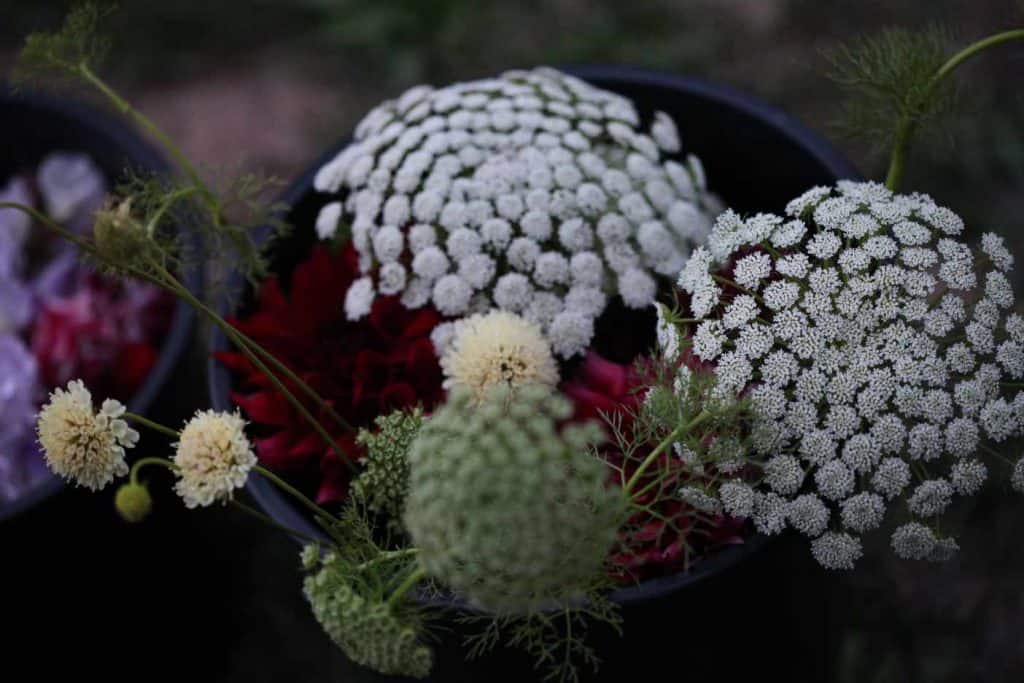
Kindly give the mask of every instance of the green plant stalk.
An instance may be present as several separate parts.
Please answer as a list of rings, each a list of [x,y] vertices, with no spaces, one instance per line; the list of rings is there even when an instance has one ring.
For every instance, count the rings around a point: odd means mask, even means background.
[[[704,410],[689,423],[678,427],[665,438],[644,460],[624,486],[624,490],[627,496],[631,495],[634,487],[646,471],[657,459],[661,454],[681,437],[711,417],[711,414],[706,410]]]
[[[403,597],[422,580],[427,576],[426,570],[421,567],[417,567],[414,571],[410,573],[400,585],[395,590],[387,600],[387,604],[389,608],[394,608]]]
[[[144,115],[123,98],[86,64],[79,64],[77,70],[83,80],[92,86],[111,102],[115,108],[154,138],[163,147],[192,182],[195,187],[175,194],[175,200],[201,191],[210,208],[217,206],[216,194],[207,186],[198,170],[168,135],[148,117]],[[345,420],[317,393],[275,357],[248,337],[238,332],[238,338],[242,340],[279,370],[287,375],[305,393],[345,429],[354,433],[355,429]],[[219,225],[220,219],[219,212],[212,217]]]
[[[337,413],[332,406],[293,371],[261,345],[227,322],[219,314],[189,292],[179,280],[162,265],[155,264],[162,277],[167,281],[167,287],[171,293],[184,297],[189,297],[185,300],[215,324],[244,352],[248,349],[263,358],[292,382],[320,408],[329,414],[344,429],[352,433],[356,432],[355,428]],[[273,380],[273,374],[264,366],[257,366]],[[281,390],[287,396],[292,394],[285,389]]]
[[[319,421],[270,369],[238,336],[235,329],[173,278],[162,266],[155,264],[157,268],[171,278],[167,283],[174,293],[206,316],[223,331],[230,341],[236,345],[257,368],[261,372],[268,377],[275,387],[338,456],[351,470],[355,467],[349,456],[330,435]]]
[[[253,468],[253,470],[290,495],[303,505],[309,509],[319,517],[334,518],[331,514],[306,496],[300,491],[263,466],[257,464]]]
[[[166,458],[150,456],[138,459],[132,465],[129,475],[129,479],[132,484],[138,484],[138,474],[141,469],[149,465],[157,465],[164,467],[173,472],[177,472],[177,466],[170,460]]]
[[[1005,43],[1017,40],[1024,40],[1024,29],[1014,29],[989,36],[968,46],[954,55],[937,70],[926,86],[924,95],[925,99],[951,74],[965,62],[989,48]],[[919,122],[916,117],[904,115],[898,126],[885,184],[891,191],[896,192],[903,178],[908,152]]]
[[[295,530],[285,525],[280,523],[261,512],[249,506],[234,499],[229,502],[235,508],[273,528],[299,538],[308,543],[317,544],[322,543],[321,539],[316,539]]]
[[[406,557],[413,556],[419,553],[419,548],[413,547],[409,547],[400,550],[388,551],[381,551],[377,556],[370,560],[364,562],[357,566],[357,570],[362,571],[385,562]]]
[[[138,423],[148,428],[163,434],[172,438],[179,438],[179,432],[134,413],[126,412],[123,416],[128,419]]]
[[[77,67],[77,72],[83,80],[99,92],[121,113],[129,118],[158,142],[167,152],[203,195],[205,199],[213,205],[217,202],[215,193],[207,186],[198,170],[168,135],[148,117],[137,110],[114,90],[85,63],[79,63]]]

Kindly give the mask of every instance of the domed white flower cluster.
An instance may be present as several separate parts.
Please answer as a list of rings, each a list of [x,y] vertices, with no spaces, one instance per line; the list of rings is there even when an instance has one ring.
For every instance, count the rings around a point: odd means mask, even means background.
[[[904,558],[941,560],[956,552],[955,540],[938,538],[929,526],[957,496],[975,494],[988,476],[986,466],[975,457],[983,437],[998,443],[1021,432],[1024,421],[1024,395],[1006,398],[1007,384],[1024,379],[1024,318],[1011,312],[1015,300],[1007,274],[1014,260],[997,235],[985,234],[979,257],[962,241],[963,220],[925,195],[895,195],[879,184],[841,181],[836,188],[814,188],[788,205],[785,217],[763,214],[744,220],[730,211],[719,218],[705,248],[697,249],[678,281],[689,297],[690,317],[697,321],[691,341],[698,359],[716,364],[717,391],[728,396],[747,391],[754,408],[753,448],[764,460],[762,485],[755,491],[736,480],[721,489],[722,504],[730,514],[751,515],[761,533],[777,533],[788,525],[813,538],[813,555],[828,568],[849,568],[862,553],[858,535],[880,526],[888,505],[899,497],[916,520],[899,528],[891,539],[894,550]],[[676,355],[681,335],[660,330],[661,347]]]
[[[540,325],[558,355],[566,358],[584,350],[592,339],[594,319],[604,310],[609,295],[618,294],[628,307],[643,308],[655,301],[656,275],[675,276],[686,262],[691,245],[705,238],[718,202],[707,193],[703,168],[693,155],[682,164],[667,157],[681,152],[680,138],[671,117],[658,111],[646,133],[636,108],[627,99],[551,69],[544,68],[436,89],[421,85],[373,110],[357,127],[353,143],[317,172],[315,189],[339,196],[321,209],[316,228],[321,239],[334,236],[342,219],[349,220],[363,276],[350,286],[345,303],[349,319],[365,317],[377,295],[400,295],[405,307],[416,308],[431,302],[445,316],[458,317],[497,308],[517,313]]]

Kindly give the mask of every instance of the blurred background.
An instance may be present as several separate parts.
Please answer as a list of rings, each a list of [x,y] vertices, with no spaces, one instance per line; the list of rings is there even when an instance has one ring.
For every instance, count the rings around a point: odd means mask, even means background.
[[[617,0],[265,0],[177,0],[163,3],[127,2],[111,19],[114,50],[105,74],[137,105],[171,133],[194,159],[214,166],[238,163],[292,179],[333,142],[347,133],[371,105],[421,81],[439,84],[536,64],[632,64],[699,76],[754,93],[828,135],[870,178],[883,176],[885,160],[865,142],[835,138],[830,126],[841,110],[836,88],[827,80],[821,52],[857,35],[891,26],[916,27],[932,22],[948,25],[965,41],[1024,22],[1024,7],[1011,0],[691,0],[632,2]],[[885,552],[870,552],[854,573],[829,579],[828,601],[835,643],[834,679],[846,682],[1024,681],[1024,547],[1019,526],[1024,502],[993,489],[964,509],[961,559],[938,567],[896,562]],[[333,674],[345,667],[306,611],[298,587],[296,549],[289,542],[219,509],[190,516],[196,534],[159,520],[175,504],[168,499],[151,527],[123,529],[123,547],[135,548],[125,581],[152,563],[176,562],[181,585],[161,587],[149,614],[119,615],[140,626],[157,616],[175,619],[184,594],[200,589],[211,597],[211,640],[202,645],[212,667],[192,680],[346,680]],[[928,140],[912,158],[904,187],[930,193],[965,217],[975,235],[991,229],[1006,234],[1019,254],[1024,246],[1024,49],[995,50],[960,71],[966,106],[946,140]],[[0,1],[0,65],[6,70],[27,32],[59,24],[67,3],[47,0]],[[85,506],[99,520],[114,515],[106,499]],[[253,658],[252,653],[268,648],[274,657]],[[204,557],[201,566],[179,559]]]

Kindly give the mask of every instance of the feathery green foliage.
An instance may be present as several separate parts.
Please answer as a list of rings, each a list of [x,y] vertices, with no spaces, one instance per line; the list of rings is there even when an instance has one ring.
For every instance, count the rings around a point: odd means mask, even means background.
[[[99,68],[110,49],[110,41],[100,33],[99,27],[103,19],[116,8],[111,5],[89,2],[84,2],[69,11],[61,28],[53,33],[39,32],[30,34],[26,39],[23,49],[11,75],[12,82],[19,87],[31,84],[36,86],[79,78],[81,67]]]
[[[933,26],[920,30],[888,29],[876,35],[861,37],[826,54],[830,66],[829,77],[847,92],[841,115],[835,126],[844,134],[872,140],[882,150],[893,147],[902,122],[911,121],[919,132],[936,129],[946,116],[956,109],[956,88],[948,80],[935,85],[931,81],[950,55],[954,40],[949,30],[939,26]]]
[[[518,648],[534,659],[534,666],[543,676],[542,680],[560,683],[578,683],[583,668],[596,672],[601,664],[601,657],[588,642],[588,634],[595,625],[601,625],[621,634],[623,620],[618,605],[608,598],[603,587],[594,587],[584,599],[523,616],[466,615],[460,619],[460,623],[481,629],[466,638],[464,645],[470,660],[484,656],[500,644]]]

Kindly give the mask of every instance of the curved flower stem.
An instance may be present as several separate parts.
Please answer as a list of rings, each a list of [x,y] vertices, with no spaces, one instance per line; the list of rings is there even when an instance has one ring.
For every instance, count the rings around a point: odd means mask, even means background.
[[[258,464],[253,467],[253,470],[290,495],[303,505],[309,509],[317,516],[333,520],[333,516],[323,508],[307,497],[300,491],[268,469]]]
[[[198,170],[182,151],[166,133],[149,118],[140,112],[114,90],[85,63],[79,63],[78,70],[81,78],[98,91],[121,113],[129,118],[159,143],[194,184],[199,192],[203,194],[205,199],[213,204],[216,204],[216,197],[203,180]]]
[[[309,410],[284,384],[254,352],[239,338],[236,330],[214,311],[207,306],[182,285],[161,265],[154,261],[152,264],[173,293],[177,295],[219,327],[224,333],[273,384],[276,388],[337,455],[342,462],[351,469],[355,467],[349,456]]]
[[[150,420],[140,415],[126,411],[122,416],[148,428],[163,434],[172,438],[179,438],[179,432],[163,425]]]
[[[413,547],[391,551],[383,551],[376,557],[360,564],[356,569],[360,571],[367,569],[381,563],[410,556],[414,556],[419,553],[419,548]]]
[[[237,509],[273,528],[299,538],[308,543],[318,544],[322,542],[320,539],[316,539],[295,530],[279,522],[250,506],[233,499],[229,503]]]
[[[134,462],[131,468],[129,476],[131,484],[138,484],[138,474],[141,469],[149,465],[158,465],[167,469],[173,472],[177,472],[177,467],[170,459],[159,457],[144,457]]]
[[[711,417],[711,413],[706,410],[704,410],[689,423],[678,427],[649,454],[633,474],[623,489],[627,495],[631,494],[633,489],[644,473],[657,459],[661,454],[681,437]]]
[[[1024,29],[1016,29],[995,34],[971,44],[954,55],[937,70],[925,87],[923,97],[925,101],[943,81],[947,77],[966,61],[989,48],[1016,40],[1024,40]],[[891,191],[896,192],[903,178],[906,160],[910,145],[919,123],[919,118],[911,114],[904,114],[898,126],[885,185]]]
[[[355,433],[355,428],[340,416],[328,402],[293,371],[262,346],[222,318],[219,314],[193,295],[171,272],[161,265],[155,264],[159,273],[167,282],[172,292],[180,296],[215,324],[245,353],[247,348],[251,352],[259,355],[289,379],[321,409],[328,413],[345,430]],[[265,365],[257,366],[273,380],[272,375]],[[278,386],[287,397],[292,393]],[[251,355],[247,354],[252,361]]]
[[[417,567],[395,590],[389,598],[387,602],[388,607],[392,608],[413,588],[423,579],[426,577],[426,570],[421,567]]]
[[[41,212],[30,206],[15,202],[2,201],[0,204],[0,209],[10,209],[22,211],[58,234],[62,238],[78,247],[84,251],[92,255],[96,255],[96,251],[95,247],[91,242],[69,230]]]

